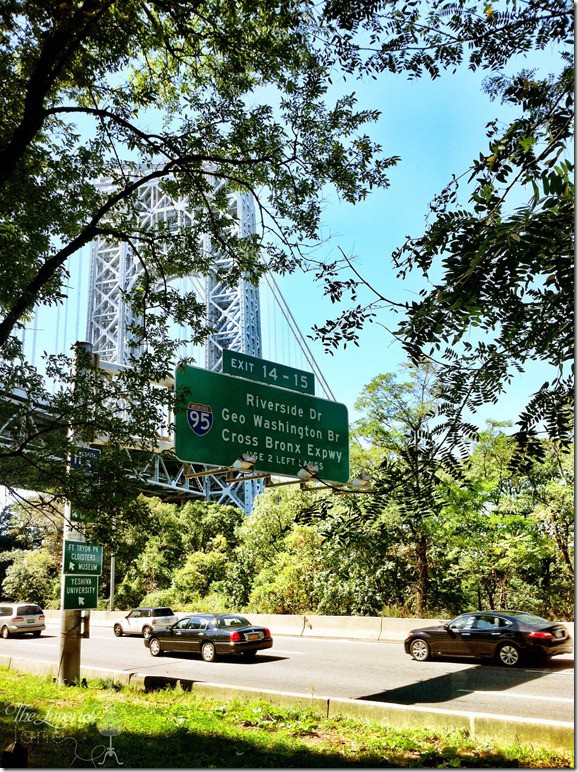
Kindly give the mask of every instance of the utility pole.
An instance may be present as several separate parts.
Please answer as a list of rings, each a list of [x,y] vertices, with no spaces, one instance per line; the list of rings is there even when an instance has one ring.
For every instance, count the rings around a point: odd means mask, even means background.
[[[79,609],[71,610],[65,610],[65,546],[67,541],[85,542],[84,532],[75,526],[72,516],[72,509],[70,501],[66,501],[64,509],[63,540],[60,617],[60,635],[58,681],[58,685],[69,685],[80,680],[82,617],[83,612]],[[82,353],[92,353],[92,347],[90,343],[77,341],[74,345],[74,352],[72,374],[72,402],[79,397],[75,395],[77,376],[80,366],[79,361]],[[68,437],[72,442],[74,438],[74,431],[69,426]],[[70,454],[67,463],[67,472],[70,473]]]

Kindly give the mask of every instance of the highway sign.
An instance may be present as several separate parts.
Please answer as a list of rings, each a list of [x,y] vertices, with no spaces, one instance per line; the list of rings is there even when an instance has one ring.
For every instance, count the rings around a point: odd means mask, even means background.
[[[100,545],[93,545],[78,541],[65,541],[63,559],[63,574],[70,575],[90,575],[97,576],[102,574],[103,552],[103,547]]]
[[[93,609],[97,609],[98,593],[98,577],[94,576],[64,576],[63,591],[62,601],[64,610]]]
[[[92,473],[96,470],[96,465],[101,454],[99,449],[84,447],[77,447],[72,450],[70,454],[70,468],[83,468]]]
[[[188,366],[177,368],[175,380],[177,394],[183,393],[187,401],[184,409],[175,415],[175,453],[181,461],[228,468],[244,454],[256,457],[255,470],[268,473],[295,477],[305,464],[317,466],[319,479],[337,482],[347,482],[349,478],[348,410],[345,405],[280,388]]]
[[[315,395],[315,378],[313,373],[290,367],[227,349],[223,349],[223,373],[240,377],[312,395]]]

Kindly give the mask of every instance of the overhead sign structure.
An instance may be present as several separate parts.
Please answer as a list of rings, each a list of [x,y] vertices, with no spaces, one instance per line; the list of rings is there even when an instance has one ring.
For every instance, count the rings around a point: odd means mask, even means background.
[[[98,601],[98,576],[64,576],[63,597],[63,610],[96,609]]]
[[[319,479],[346,483],[349,478],[349,456],[348,413],[345,405],[316,397],[189,366],[177,367],[175,382],[177,393],[184,390],[188,400],[186,409],[175,415],[175,453],[181,461],[223,467],[228,467],[244,455],[255,456],[255,471],[296,477],[305,465],[317,467]]]
[[[100,545],[93,545],[78,541],[65,541],[63,557],[63,574],[68,575],[87,575],[98,576],[102,574],[103,554],[103,547]]]
[[[315,395],[315,378],[313,373],[272,362],[228,349],[223,349],[223,373],[228,374],[312,395]]]

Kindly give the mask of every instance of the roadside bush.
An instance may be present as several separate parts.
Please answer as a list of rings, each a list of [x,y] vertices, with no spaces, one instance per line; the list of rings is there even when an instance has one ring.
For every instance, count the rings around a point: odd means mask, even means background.
[[[176,604],[174,592],[170,589],[166,589],[162,590],[159,590],[148,593],[135,605],[144,607],[167,606],[175,610],[182,610],[181,607]]]

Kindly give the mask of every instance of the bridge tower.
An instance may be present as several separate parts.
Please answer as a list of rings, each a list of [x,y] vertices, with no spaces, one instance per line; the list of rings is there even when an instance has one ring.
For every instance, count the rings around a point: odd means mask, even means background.
[[[92,343],[94,353],[99,355],[101,360],[121,365],[126,364],[131,324],[134,320],[132,311],[126,303],[123,293],[131,289],[142,273],[142,268],[128,244],[99,239],[92,243],[87,328],[87,340]],[[235,287],[227,287],[219,278],[231,259],[215,251],[213,255],[213,269],[207,277],[191,276],[187,278],[197,297],[205,304],[207,321],[216,329],[205,345],[204,368],[218,372],[222,370],[222,350],[227,348],[258,357],[262,357],[259,288],[243,278]],[[192,479],[187,477],[184,464],[171,465],[159,456],[147,463],[145,470],[152,488],[169,495],[171,490],[182,495],[195,495],[224,504],[233,504],[250,513],[256,495],[262,490],[262,481],[229,481],[222,476],[210,475]],[[162,222],[175,229],[185,228],[192,223],[194,214],[189,210],[186,199],[174,200],[160,188],[158,181],[153,180],[139,190],[140,227],[146,228]],[[236,217],[239,234],[245,236],[255,232],[255,210],[252,195],[245,193],[230,193],[229,206]],[[210,239],[206,236],[205,249],[212,251]]]

